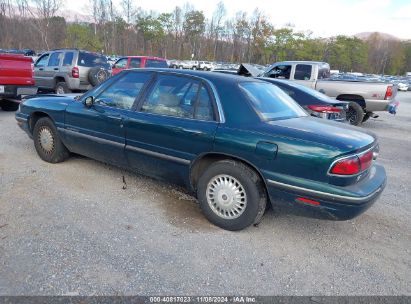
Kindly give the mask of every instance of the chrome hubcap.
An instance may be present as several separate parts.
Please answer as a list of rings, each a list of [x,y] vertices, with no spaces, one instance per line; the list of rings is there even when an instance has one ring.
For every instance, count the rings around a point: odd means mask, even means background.
[[[244,188],[238,180],[229,175],[218,175],[211,179],[207,186],[206,197],[207,197],[207,201],[212,211],[220,217],[226,219],[235,219],[242,215],[246,208],[247,204],[247,197]]]
[[[42,127],[39,132],[38,138],[39,136],[39,142],[41,147],[44,151],[44,152],[48,153],[48,154],[52,152],[54,148],[54,139],[51,130],[47,127]]]

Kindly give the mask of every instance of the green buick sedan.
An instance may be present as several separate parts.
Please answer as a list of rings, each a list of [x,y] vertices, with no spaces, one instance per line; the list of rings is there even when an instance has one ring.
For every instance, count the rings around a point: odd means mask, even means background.
[[[375,162],[379,149],[376,136],[359,128],[310,116],[278,87],[260,80],[218,73],[161,69],[125,70],[78,98],[66,96],[36,96],[23,102],[16,114],[17,123],[32,138],[38,154],[45,162],[57,163],[66,160],[72,152],[186,187],[197,197],[202,210],[209,221],[224,229],[237,230],[259,223],[269,203],[275,206],[281,205],[306,216],[336,220],[348,220],[362,213],[376,201],[386,185],[386,174],[384,168]]]

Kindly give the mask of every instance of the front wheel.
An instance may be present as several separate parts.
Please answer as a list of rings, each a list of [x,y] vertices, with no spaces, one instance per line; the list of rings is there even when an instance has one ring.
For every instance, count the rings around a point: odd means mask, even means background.
[[[259,223],[265,211],[267,200],[266,192],[262,181],[255,171],[243,164],[239,162],[231,160],[223,160],[214,163],[203,173],[198,182],[197,187],[197,196],[202,210],[207,219],[214,224],[224,229],[234,231],[243,229],[253,224]]]
[[[58,135],[57,130],[50,118],[46,117],[41,117],[36,123],[33,130],[33,136],[35,148],[37,152],[41,159],[47,162],[53,163],[57,163],[62,162],[69,157],[69,152],[68,150],[61,141]]]

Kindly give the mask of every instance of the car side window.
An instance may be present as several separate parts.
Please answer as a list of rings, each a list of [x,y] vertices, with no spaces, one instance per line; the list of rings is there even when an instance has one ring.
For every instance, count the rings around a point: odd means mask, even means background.
[[[134,102],[141,92],[144,85],[152,78],[152,73],[141,73],[131,72],[126,74],[115,82],[105,90],[98,95],[95,102],[98,104],[122,109],[131,109],[134,103]]]
[[[194,118],[194,111],[200,85],[199,81],[184,77],[165,75],[159,75],[156,82],[153,87],[153,88],[143,103],[141,110],[143,112],[171,116],[186,118]]]
[[[295,80],[310,80],[311,78],[312,67],[311,65],[303,64],[297,64],[296,67],[294,77]]]
[[[121,58],[123,59],[119,59],[114,65],[114,68],[125,68],[127,64],[128,59],[126,58]]]
[[[141,63],[141,59],[139,58],[131,58],[130,61],[130,68],[140,68]]]
[[[50,56],[49,54],[44,54],[46,55],[41,56],[37,61],[35,65],[37,67],[43,67],[47,65],[48,61],[48,60]]]
[[[75,52],[67,52],[64,54],[63,65],[64,66],[71,66],[73,61],[74,53]]]
[[[199,120],[212,121],[214,120],[214,113],[211,99],[207,89],[202,85],[198,96],[198,100],[195,109],[195,113],[194,118]]]
[[[48,62],[48,66],[59,66],[60,64],[61,58],[63,53],[61,52],[54,52],[56,53],[52,53]]]
[[[275,67],[270,71],[268,76],[271,78],[288,79],[290,79],[291,69],[291,65],[280,65]]]

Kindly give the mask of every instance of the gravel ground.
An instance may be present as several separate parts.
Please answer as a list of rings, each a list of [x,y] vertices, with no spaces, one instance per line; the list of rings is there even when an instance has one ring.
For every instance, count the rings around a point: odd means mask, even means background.
[[[268,210],[260,226],[234,233],[222,230],[208,223],[193,198],[169,185],[82,157],[74,157],[63,163],[54,165],[43,162],[36,154],[32,142],[18,127],[14,119],[14,113],[0,112],[0,295],[211,295],[234,294],[273,295],[411,295],[411,191],[411,92],[405,93],[399,92],[401,103],[397,117],[383,112],[379,119],[372,119],[362,126],[379,134],[381,151],[379,161],[384,164],[388,174],[388,184],[379,201],[364,214],[354,220],[343,222],[324,221],[294,216],[281,211]]]

